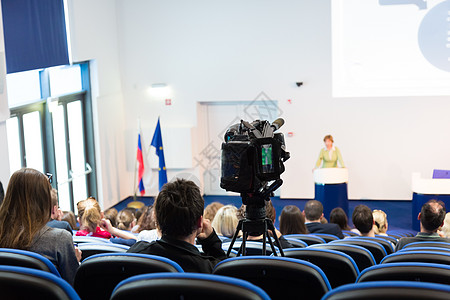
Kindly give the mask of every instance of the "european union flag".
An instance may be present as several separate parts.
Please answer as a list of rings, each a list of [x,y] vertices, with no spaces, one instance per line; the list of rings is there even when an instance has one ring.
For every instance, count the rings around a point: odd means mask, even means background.
[[[152,139],[151,146],[154,146],[156,149],[156,154],[159,158],[159,190],[161,190],[162,186],[168,181],[167,178],[167,174],[164,155],[164,151],[163,147],[161,129],[160,124],[160,120],[158,117],[158,120],[156,128]]]

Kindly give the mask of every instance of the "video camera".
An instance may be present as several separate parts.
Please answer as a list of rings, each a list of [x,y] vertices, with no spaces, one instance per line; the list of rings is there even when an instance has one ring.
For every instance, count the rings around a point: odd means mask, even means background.
[[[265,120],[257,120],[250,123],[243,120],[240,123],[232,125],[225,134],[224,138],[225,142],[222,145],[222,157],[221,157],[222,169],[221,180],[220,187],[226,190],[241,193],[244,205],[249,197],[268,198],[272,192],[282,185],[282,181],[279,176],[285,171],[284,162],[291,156],[286,150],[284,136],[282,133],[275,133],[284,123],[283,119],[279,118],[271,124]]]

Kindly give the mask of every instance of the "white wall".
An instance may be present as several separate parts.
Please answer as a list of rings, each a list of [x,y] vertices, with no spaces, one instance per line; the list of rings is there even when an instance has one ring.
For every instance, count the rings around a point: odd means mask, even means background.
[[[294,137],[285,139],[292,158],[287,163],[281,195],[287,198],[313,198],[312,170],[325,134],[333,134],[350,172],[349,197],[353,199],[411,199],[410,178],[412,171],[418,171],[430,175],[433,168],[450,169],[448,129],[450,125],[448,97],[366,98],[334,99],[331,94],[331,0],[243,1],[213,1],[207,0],[183,1],[117,0],[117,16],[121,82],[125,106],[125,124],[127,135],[136,130],[137,117],[141,117],[143,129],[150,141],[159,114],[164,126],[197,126],[196,102],[213,101],[251,101],[262,91],[279,102],[283,118],[287,121],[282,131],[294,133]],[[161,82],[170,84],[173,105],[165,107],[163,99],[149,96],[147,90],[150,84]],[[133,161],[135,154],[135,143],[126,143],[127,161]],[[127,166],[127,175],[119,178],[132,178],[133,166]],[[305,82],[301,89],[295,86],[296,80]],[[197,141],[192,147],[200,151],[198,144],[207,141]]]
[[[131,194],[131,185],[128,177],[124,176],[125,168],[125,163],[123,103],[123,98],[121,86],[121,76],[119,68],[119,61],[116,14],[116,2],[107,0],[69,0],[68,5],[72,60],[76,62],[91,61],[91,81],[94,121],[94,128],[98,191],[98,198],[103,207],[107,208]]]

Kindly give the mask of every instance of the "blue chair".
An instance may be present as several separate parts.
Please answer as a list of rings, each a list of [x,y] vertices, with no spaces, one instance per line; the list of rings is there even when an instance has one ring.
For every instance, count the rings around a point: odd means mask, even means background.
[[[446,284],[450,284],[450,266],[441,264],[423,263],[391,263],[387,264],[376,265],[365,270],[359,275],[356,282],[379,281],[405,281],[426,282],[430,282]]]
[[[0,266],[0,287],[2,299],[30,299],[63,300],[79,300],[80,298],[72,287],[64,280],[48,272],[29,268],[10,266]]]
[[[82,262],[75,276],[74,283],[74,287],[82,299],[109,299],[113,290],[118,283],[127,278],[140,274],[166,272],[183,272],[183,269],[175,262],[166,258],[158,256],[144,254],[130,253],[108,253],[90,256]],[[95,282],[95,288],[92,288],[92,282]]]
[[[119,283],[112,293],[111,300],[145,299],[150,296],[153,299],[212,299],[219,300],[223,299],[264,300],[270,300],[270,297],[260,288],[248,282],[239,279],[216,275],[192,273],[158,273],[154,274],[147,274],[134,276]]]
[[[96,237],[86,236],[73,236],[73,242],[76,243],[80,244],[83,243],[111,243],[108,239]]]
[[[105,253],[124,253],[131,247],[125,245],[109,243],[82,243],[78,245],[78,247],[82,252],[82,260],[83,260],[93,255]]]
[[[419,251],[407,251],[405,252],[397,252],[387,256],[381,261],[381,264],[389,263],[408,262],[415,262],[434,263],[450,265],[450,253],[446,252]]]
[[[263,243],[258,241],[246,241],[245,245],[246,247],[246,251],[245,255],[249,256],[256,255],[262,255],[263,247]],[[241,247],[242,241],[236,241],[233,245],[233,250],[239,251],[240,247]],[[222,243],[222,249],[226,252],[227,252],[231,244],[231,242],[224,242],[226,243]],[[270,255],[273,254],[272,250],[269,244],[267,242],[266,245],[266,255]],[[279,253],[279,248],[275,246],[274,247],[276,252]]]
[[[339,240],[340,238],[336,236],[331,234],[317,233],[311,233],[310,235],[316,236],[321,238],[327,243],[335,240]]]
[[[309,245],[318,244],[323,244],[327,242],[322,238],[318,236],[316,236],[312,234],[290,234],[288,235],[284,235],[285,238],[296,239],[302,240],[303,241]]]
[[[342,230],[342,233],[346,236],[360,236],[360,235],[356,233],[349,230]]]
[[[375,259],[372,254],[369,250],[363,247],[355,245],[345,244],[333,244],[329,243],[327,244],[320,244],[309,246],[311,248],[328,249],[338,251],[346,254],[352,257],[358,267],[359,271],[361,271],[376,264]]]
[[[411,247],[409,248],[404,248],[400,250],[399,249],[396,253],[404,252],[417,251],[423,251],[440,252],[445,252],[443,253],[449,252],[450,254],[450,248],[432,247]]]
[[[347,239],[353,239],[364,240],[373,241],[381,244],[385,249],[387,255],[392,254],[394,251],[394,244],[393,244],[389,241],[388,240],[376,237],[365,237],[361,236],[359,237],[350,237]]]
[[[371,300],[387,299],[410,300],[421,300],[425,299],[432,300],[449,300],[450,286],[442,284],[419,282],[391,281],[379,281],[377,282],[365,282],[346,285],[339,287],[327,293],[321,300],[354,300],[358,299]]]
[[[378,242],[354,238],[346,238],[344,239],[330,242],[329,244],[347,244],[360,246],[365,248],[370,251],[375,259],[375,262],[378,263],[387,255],[385,248],[379,243]]]
[[[393,245],[396,245],[398,243],[398,239],[394,237],[390,236],[379,235],[375,235],[376,238],[378,238],[390,241]]]
[[[408,248],[421,247],[434,247],[445,248],[449,248],[450,250],[450,243],[444,242],[429,242],[425,241],[423,242],[415,242],[404,245],[402,249]]]
[[[285,238],[286,242],[287,241],[292,245],[297,248],[304,248],[308,247],[308,244],[303,241],[299,239],[289,238]]]
[[[36,269],[52,273],[58,277],[61,277],[58,271],[55,266],[50,260],[43,256],[34,252],[24,250],[5,248],[0,248],[0,265],[7,265],[23,267]]]
[[[346,284],[355,282],[359,274],[358,268],[354,260],[348,255],[338,251],[320,248],[318,247],[311,247],[298,249],[293,248],[289,249],[285,249],[284,253],[285,257],[300,259],[307,261],[319,267],[325,274],[332,288],[334,288]]]
[[[318,267],[306,261],[285,257],[250,256],[242,257],[230,258],[218,263],[213,271],[213,274],[239,278],[250,282],[262,288],[273,299],[293,299],[299,297],[299,290],[303,299],[319,299],[327,292],[331,289],[330,283],[322,270]]]

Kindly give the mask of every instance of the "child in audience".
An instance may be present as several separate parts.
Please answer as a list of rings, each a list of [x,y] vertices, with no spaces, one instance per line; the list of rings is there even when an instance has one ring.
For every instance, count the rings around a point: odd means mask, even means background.
[[[117,227],[116,221],[118,213],[117,209],[115,208],[110,208],[105,211],[104,212],[104,218],[110,221],[110,222],[113,227]]]
[[[154,208],[153,206],[150,206],[144,213],[139,221],[140,221],[139,232],[137,239],[137,241],[143,241],[150,242],[161,239],[161,233],[157,225]]]
[[[373,214],[374,224],[373,228],[376,235],[380,235],[387,236],[388,224],[387,220],[387,216],[385,212],[381,210],[373,210]]]
[[[211,224],[215,231],[216,231],[217,235],[221,235],[225,237],[232,238],[236,230],[238,223],[237,212],[237,208],[232,205],[227,205],[220,208],[217,212]]]
[[[135,218],[133,214],[128,210],[121,210],[118,214],[116,220],[116,224],[117,224],[116,228],[121,230],[130,231],[135,225]]]
[[[107,231],[101,229],[99,226],[103,218],[103,214],[102,213],[99,205],[96,199],[90,196],[88,199],[81,201],[77,203],[78,213],[78,221],[80,225],[80,230],[76,232],[76,236],[88,236],[104,238],[108,239],[111,238],[111,234]]]
[[[81,251],[73,246],[72,235],[63,229],[51,228],[46,225],[50,218],[52,209],[51,194],[51,186],[47,176],[36,170],[28,168],[24,168],[17,171],[11,176],[5,197],[3,203],[0,207],[0,247],[26,250],[38,253],[46,257],[55,265],[63,279],[72,284],[81,259]]]
[[[61,220],[69,223],[73,230],[78,230],[75,214],[71,211],[63,211],[63,215]]]
[[[220,208],[224,206],[222,203],[218,202],[213,202],[211,203],[205,207],[203,216],[204,218],[209,220],[212,222],[215,216],[215,215]]]
[[[335,207],[330,213],[330,223],[333,223],[339,225],[339,228],[340,226],[341,230],[345,230],[350,231],[350,228],[348,224],[348,218],[345,212],[342,208],[338,207]]]
[[[279,218],[280,226],[280,231],[283,235],[292,234],[304,234],[308,233],[305,223],[305,218],[302,212],[297,206],[293,205],[288,205],[283,208]]]

